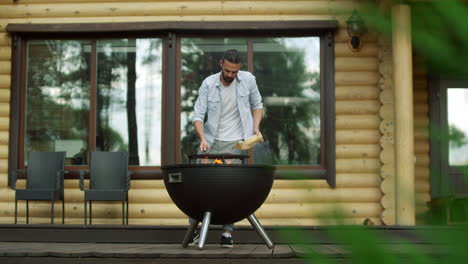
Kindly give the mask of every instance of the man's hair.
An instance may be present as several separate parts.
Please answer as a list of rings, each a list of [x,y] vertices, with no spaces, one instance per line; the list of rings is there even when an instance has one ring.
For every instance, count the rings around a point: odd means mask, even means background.
[[[226,50],[223,55],[222,59],[223,63],[225,59],[226,60],[232,63],[236,64],[240,64],[241,62],[241,58],[237,50],[235,49],[229,49],[231,50]]]

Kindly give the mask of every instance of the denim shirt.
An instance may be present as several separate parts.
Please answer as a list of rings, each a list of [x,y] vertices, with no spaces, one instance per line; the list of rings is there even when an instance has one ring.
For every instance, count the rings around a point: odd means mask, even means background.
[[[192,119],[192,124],[196,121],[204,122],[205,115],[208,114],[208,118],[204,125],[204,132],[206,140],[210,145],[213,143],[217,133],[222,111],[221,89],[222,87],[220,79],[221,72],[208,76],[202,83],[197,100],[194,107],[194,111]],[[239,110],[241,121],[243,128],[243,136],[245,140],[253,135],[253,121],[252,110],[263,108],[262,98],[260,94],[257,86],[255,77],[250,72],[244,71],[239,71],[236,77],[237,83],[237,106]]]

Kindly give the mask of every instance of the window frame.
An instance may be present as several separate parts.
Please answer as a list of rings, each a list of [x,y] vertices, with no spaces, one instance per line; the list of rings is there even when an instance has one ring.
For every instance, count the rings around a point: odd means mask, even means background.
[[[200,37],[220,37],[235,36],[242,37],[257,36],[268,37],[272,36],[285,37],[316,36],[320,37],[321,57],[320,75],[322,96],[321,101],[322,119],[321,123],[322,145],[321,166],[278,166],[275,178],[286,179],[325,179],[331,187],[336,187],[335,174],[335,127],[334,38],[338,25],[337,20],[314,21],[253,21],[231,22],[223,21],[201,22],[151,22],[117,23],[59,24],[8,24],[6,30],[13,35],[13,46],[12,67],[9,156],[9,165],[10,171],[22,167],[21,161],[25,159],[20,144],[25,132],[21,130],[21,124],[24,120],[25,66],[25,53],[26,41],[32,39],[72,39],[126,38],[161,37],[163,42],[162,53],[163,68],[162,73],[162,112],[161,165],[175,164],[179,161],[180,155],[180,110],[180,41],[181,37],[195,36]],[[130,166],[135,172],[132,178],[139,179],[162,179],[162,174],[160,166]],[[87,165],[68,167],[71,172],[66,178],[77,178],[79,169],[86,169]],[[295,171],[298,176],[292,178],[288,175],[291,170]],[[94,149],[94,144],[90,144],[90,151]],[[91,77],[90,81],[94,83],[97,81]]]
[[[437,76],[429,78],[429,108],[430,128],[429,132],[430,146],[430,158],[431,162],[430,166],[431,198],[438,198],[456,195],[468,195],[468,182],[463,183],[463,169],[468,167],[468,166],[449,166],[449,159],[448,133],[449,129],[448,124],[447,90],[452,87],[468,87],[468,79],[464,79],[460,78],[443,76]]]

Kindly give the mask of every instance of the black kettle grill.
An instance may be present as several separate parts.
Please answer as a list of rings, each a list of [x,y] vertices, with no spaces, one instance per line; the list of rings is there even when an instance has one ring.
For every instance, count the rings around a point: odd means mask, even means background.
[[[261,236],[269,248],[274,247],[272,242],[253,213],[261,206],[267,197],[272,187],[275,167],[267,165],[253,165],[245,164],[247,155],[220,154],[200,154],[196,155],[189,155],[190,164],[170,165],[162,167],[165,186],[171,198],[178,208],[193,220],[185,235],[182,246],[186,247],[200,221],[202,224],[198,246],[201,250],[205,243],[207,232],[210,224],[231,224],[246,218]]]

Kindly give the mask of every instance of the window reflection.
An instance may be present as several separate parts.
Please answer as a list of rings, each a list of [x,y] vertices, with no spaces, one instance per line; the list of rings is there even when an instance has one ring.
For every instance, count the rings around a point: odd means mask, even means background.
[[[242,38],[202,39],[186,38],[182,39],[181,90],[181,158],[183,162],[187,162],[186,155],[197,151],[198,140],[190,119],[193,112],[193,107],[198,94],[198,90],[204,78],[212,74],[220,71],[219,60],[225,50],[234,48],[239,50],[244,57],[242,70],[247,70],[247,48],[250,44],[253,48],[253,65],[250,65],[256,78],[264,104],[264,118],[260,126],[266,142],[257,145],[254,150],[255,163],[283,164],[288,165],[313,165],[320,164],[321,139],[320,88],[320,37],[299,37],[297,38],[260,38],[246,39]]]
[[[196,153],[198,148],[198,139],[191,121],[191,117],[193,112],[193,108],[198,94],[198,90],[203,80],[210,75],[220,71],[219,61],[222,57],[225,50],[230,49],[236,49],[241,53],[243,64],[241,69],[247,71],[247,40],[239,38],[205,39],[191,38],[183,38],[181,41],[181,56],[182,60],[181,67],[181,160],[188,163],[187,155]]]
[[[257,147],[254,158],[256,163],[268,163],[288,165],[309,165],[320,164],[321,128],[320,119],[320,49],[318,37],[306,37],[302,38],[275,38],[255,39],[253,44],[254,58],[254,72],[265,105],[264,116],[261,126],[266,141]]]
[[[96,110],[97,116],[96,139],[96,150],[107,151],[129,151],[129,165],[160,165],[161,161],[161,83],[162,64],[161,59],[161,39],[118,39],[116,40],[98,40],[97,45],[97,103]]]
[[[85,154],[88,148],[89,114],[89,101],[90,91],[89,79],[91,43],[87,41],[61,40],[36,40],[28,41],[27,52],[26,116],[25,155],[31,151],[66,151],[67,164],[86,164]]]
[[[468,122],[466,122],[466,113],[468,113],[468,88],[449,88],[447,92],[447,96],[449,136],[449,165],[454,166],[459,166],[468,165]]]

